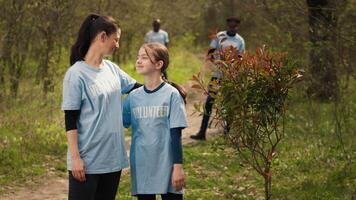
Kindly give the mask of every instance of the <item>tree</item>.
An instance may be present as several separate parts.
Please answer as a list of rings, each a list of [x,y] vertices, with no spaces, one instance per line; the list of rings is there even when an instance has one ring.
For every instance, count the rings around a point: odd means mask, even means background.
[[[336,29],[337,16],[335,15],[336,5],[335,1],[323,0],[307,0],[309,15],[309,39],[311,43],[310,59],[311,69],[312,83],[310,87],[310,92],[316,95],[320,99],[325,100],[337,98],[337,77],[335,61],[334,50],[336,35],[333,30]]]
[[[29,14],[30,14],[31,6],[30,2],[26,1],[20,1],[14,0],[7,3],[7,5],[3,8],[3,12],[1,17],[3,20],[3,25],[6,29],[3,39],[1,62],[3,66],[1,70],[3,73],[7,67],[9,73],[10,91],[12,96],[16,98],[17,94],[21,76],[23,72],[24,65],[28,57],[28,53],[30,41],[33,31],[32,27],[33,23],[32,19]],[[4,81],[3,77],[1,81]]]
[[[224,127],[226,122],[229,129],[227,135],[227,139],[237,151],[240,158],[251,166],[264,178],[265,188],[265,200],[271,199],[272,183],[272,162],[277,152],[277,147],[284,137],[284,117],[286,109],[286,102],[289,90],[302,76],[296,68],[287,61],[285,53],[268,51],[265,47],[256,49],[256,54],[244,53],[241,58],[236,49],[232,47],[218,52],[220,60],[215,61],[216,66],[223,74],[222,78],[212,83],[211,93],[215,98],[216,118]],[[196,88],[203,88],[207,94],[208,91],[204,85],[201,77],[194,76],[194,80],[199,84],[192,86]]]
[[[33,48],[37,50],[39,56],[38,59],[39,64],[37,69],[37,73],[36,77],[38,82],[42,82],[43,86],[42,85],[45,96],[48,92],[53,90],[53,83],[54,67],[59,63],[61,55],[61,50],[69,37],[71,32],[69,31],[72,27],[72,20],[75,16],[74,15],[76,7],[76,4],[71,1],[67,0],[53,0],[49,1],[44,1],[36,3],[33,9],[36,14],[36,20],[42,22],[36,24],[37,35],[39,39],[37,45]]]

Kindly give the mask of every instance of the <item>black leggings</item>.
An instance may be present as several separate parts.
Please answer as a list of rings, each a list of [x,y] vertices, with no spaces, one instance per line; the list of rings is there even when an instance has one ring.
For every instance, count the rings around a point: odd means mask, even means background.
[[[119,184],[121,173],[121,171],[111,173],[101,174],[85,174],[86,181],[82,182],[76,180],[72,174],[69,170],[69,188],[68,199],[71,200],[114,200],[116,195]]]
[[[162,200],[183,200],[183,196],[182,194],[168,193],[166,194],[161,194],[161,196]],[[137,194],[137,199],[140,200],[156,200],[156,195],[154,194],[139,194],[138,196]]]

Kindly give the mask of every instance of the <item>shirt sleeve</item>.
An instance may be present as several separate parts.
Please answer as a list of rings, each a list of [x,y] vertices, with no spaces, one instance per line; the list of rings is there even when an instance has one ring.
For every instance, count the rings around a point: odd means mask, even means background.
[[[245,50],[245,42],[243,38],[241,41],[241,43],[239,47],[239,53],[243,53]]]
[[[149,36],[149,32],[145,34],[145,38],[144,39],[145,43],[148,43],[150,40]]]
[[[123,124],[125,128],[127,128],[131,126],[131,113],[130,102],[130,98],[129,96],[131,95],[128,95],[125,99],[123,105]]]
[[[176,91],[172,93],[170,107],[170,113],[169,118],[170,124],[170,128],[175,128],[180,127],[184,128],[187,127],[187,122],[185,106],[183,99],[180,95],[178,91]]]
[[[218,41],[216,37],[215,39],[211,40],[210,45],[211,48],[213,49],[217,49],[218,45]]]
[[[177,127],[179,128],[174,128],[170,129],[171,138],[171,142],[173,155],[173,163],[176,164],[182,164],[183,162],[183,158],[182,141],[181,137],[182,133],[182,129],[184,128]]]
[[[61,105],[62,110],[80,110],[81,106],[82,96],[82,84],[81,84],[79,76],[72,70],[68,70],[64,78],[63,85],[63,96],[62,107]]]
[[[169,43],[169,37],[167,31],[165,34],[165,43]]]
[[[135,86],[136,80],[134,79],[121,69],[119,67],[119,72],[121,87],[121,93],[123,94],[127,93]]]
[[[77,129],[77,122],[79,118],[80,114],[80,110],[64,110],[65,116],[65,127],[66,131],[74,130]]]

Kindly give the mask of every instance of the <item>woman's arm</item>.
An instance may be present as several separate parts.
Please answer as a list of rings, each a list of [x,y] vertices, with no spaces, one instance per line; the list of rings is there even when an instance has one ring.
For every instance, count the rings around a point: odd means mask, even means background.
[[[123,105],[123,109],[122,113],[123,117],[123,124],[125,128],[129,128],[131,125],[131,114],[130,99],[130,95],[128,95],[124,101]]]
[[[79,181],[85,181],[85,165],[83,160],[81,159],[78,146],[78,140],[77,123],[78,117],[79,119],[80,110],[65,110],[65,124],[67,136],[68,146],[70,153],[72,164],[72,173],[73,177]]]
[[[82,182],[86,180],[85,177],[85,164],[83,160],[81,158],[79,152],[77,138],[78,135],[77,130],[69,130],[71,131],[67,131],[67,137],[68,145],[70,152],[72,164],[72,173],[73,177],[77,179],[78,181],[82,181]]]
[[[142,84],[136,82],[135,85],[126,93],[128,94],[135,89],[136,89],[142,86]]]

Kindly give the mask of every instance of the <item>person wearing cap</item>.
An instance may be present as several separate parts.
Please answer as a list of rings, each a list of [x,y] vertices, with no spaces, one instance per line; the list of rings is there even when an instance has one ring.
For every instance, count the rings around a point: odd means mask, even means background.
[[[218,59],[222,59],[213,54],[214,52],[219,51],[232,46],[237,50],[240,55],[245,51],[245,43],[243,38],[237,33],[237,29],[241,22],[238,18],[234,17],[230,17],[226,19],[227,27],[227,31],[222,31],[217,33],[215,38],[210,42],[210,48],[208,52],[208,56],[211,61]],[[212,97],[213,91],[209,90],[209,94],[206,100],[205,105],[204,112],[200,129],[198,133],[190,136],[192,139],[201,140],[206,140],[206,133],[208,126],[209,119],[211,114],[213,104],[215,99]],[[222,72],[218,70],[213,73],[211,78],[211,82],[217,80],[219,80],[222,76]],[[225,133],[228,132],[228,124],[225,128]]]
[[[153,30],[150,31],[146,33],[145,38],[145,43],[150,43],[155,42],[160,43],[164,45],[168,48],[169,39],[168,34],[167,32],[161,29],[160,30],[161,23],[160,19],[154,19],[152,23]],[[167,73],[165,70],[163,73],[163,77],[166,79],[168,79]]]

